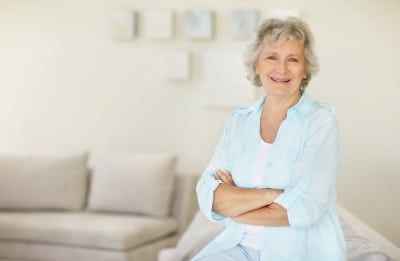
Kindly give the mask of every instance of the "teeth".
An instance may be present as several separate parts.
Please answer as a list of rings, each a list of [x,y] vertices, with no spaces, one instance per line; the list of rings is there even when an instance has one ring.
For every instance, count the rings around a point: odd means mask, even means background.
[[[279,82],[289,82],[289,80],[280,79],[272,78],[270,78],[274,81]]]

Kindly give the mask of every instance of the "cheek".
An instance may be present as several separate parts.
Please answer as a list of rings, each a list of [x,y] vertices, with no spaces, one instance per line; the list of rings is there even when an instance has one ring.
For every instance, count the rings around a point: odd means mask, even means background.
[[[268,74],[266,73],[272,72],[270,71],[274,68],[273,67],[272,65],[265,62],[260,62],[262,63],[258,63],[255,67],[256,74],[263,75]]]
[[[305,68],[303,71],[303,79],[306,79],[308,75],[307,76],[307,72]]]
[[[303,79],[307,78],[307,75],[306,64],[303,64],[303,70],[302,71]]]
[[[307,78],[307,73],[305,68],[303,67],[304,68],[299,68],[298,73],[299,77],[303,78],[303,79]]]

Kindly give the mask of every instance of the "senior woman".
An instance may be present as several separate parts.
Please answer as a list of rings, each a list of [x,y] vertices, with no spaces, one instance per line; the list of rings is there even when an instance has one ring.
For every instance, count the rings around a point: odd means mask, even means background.
[[[296,17],[286,19],[270,19],[263,22],[256,31],[256,37],[249,45],[244,59],[248,70],[248,79],[255,85],[263,88],[266,94],[251,106],[236,109],[226,123],[223,134],[212,159],[198,183],[196,188],[200,209],[207,218],[215,222],[225,221],[225,229],[192,260],[211,261],[238,260],[307,260],[345,260],[346,250],[344,238],[334,207],[336,199],[335,182],[340,160],[340,154],[337,123],[333,106],[313,100],[304,90],[318,69],[318,63],[314,51],[314,39],[306,23]]]

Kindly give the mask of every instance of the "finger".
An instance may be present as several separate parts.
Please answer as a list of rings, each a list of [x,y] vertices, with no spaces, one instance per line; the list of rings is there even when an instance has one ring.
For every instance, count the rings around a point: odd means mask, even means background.
[[[232,177],[230,175],[228,179],[229,183],[229,184],[234,185],[235,185],[235,184]]]
[[[235,185],[234,180],[233,182],[233,178],[231,174],[228,170],[224,170],[223,172],[224,172],[227,178],[232,185]]]
[[[216,173],[221,174],[225,173],[221,170],[219,169],[218,169],[217,168]]]
[[[221,180],[221,181],[225,182],[225,178],[223,174],[225,174],[220,170],[216,170],[216,171],[214,175],[216,179],[217,180]]]
[[[217,170],[214,175],[215,179],[218,180],[222,180],[221,177],[221,172]]]
[[[235,185],[235,184],[231,175],[229,175],[229,179],[228,177],[230,183],[233,185]]]
[[[231,175],[226,173],[227,172],[223,172],[221,175],[221,176],[223,179],[225,183],[232,185],[234,185],[234,183]]]
[[[231,176],[231,172],[230,174],[229,170],[225,170],[227,169],[223,170],[222,172]]]
[[[227,170],[223,170],[225,171],[221,171],[223,172],[225,177],[231,181],[233,181],[231,173]]]
[[[230,176],[229,176],[222,172],[219,176],[221,177],[221,179],[224,183],[228,183],[228,184],[232,183],[230,181]]]
[[[216,179],[222,181],[222,182],[227,184],[232,185],[234,186],[235,184],[233,180],[232,176],[229,171],[225,170],[217,169],[219,170],[216,170],[214,175]]]

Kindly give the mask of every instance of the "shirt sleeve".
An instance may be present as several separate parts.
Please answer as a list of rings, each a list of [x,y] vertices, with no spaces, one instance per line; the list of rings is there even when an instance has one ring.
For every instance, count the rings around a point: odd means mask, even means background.
[[[197,184],[196,188],[197,196],[198,201],[200,210],[205,216],[205,217],[214,222],[219,222],[223,221],[226,217],[216,213],[212,210],[212,206],[214,198],[214,192],[217,187],[222,181],[215,179],[214,174],[217,169],[230,170],[230,166],[229,131],[229,126],[232,120],[231,117],[225,124],[223,133],[214,152],[213,156],[209,164],[203,173],[200,179]]]
[[[335,202],[336,197],[335,186],[341,155],[340,153],[338,128],[334,111],[324,114],[311,122],[302,155],[295,163],[291,185],[285,188],[283,193],[278,196],[274,202],[283,206],[287,211],[288,218],[290,226],[301,228],[313,226],[324,214],[329,206]]]

